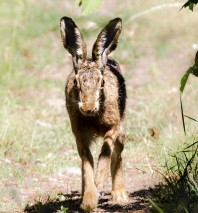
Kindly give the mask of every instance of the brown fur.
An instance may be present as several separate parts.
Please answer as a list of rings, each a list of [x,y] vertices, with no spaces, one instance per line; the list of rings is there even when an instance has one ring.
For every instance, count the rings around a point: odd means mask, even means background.
[[[86,50],[84,41],[80,33],[75,34],[75,28],[79,29],[72,20],[66,17],[65,17],[60,20],[65,23],[61,25],[61,32],[65,48],[71,53],[73,59],[75,72],[72,72],[69,77],[67,82],[65,91],[66,97],[66,106],[70,118],[73,134],[75,135],[78,151],[82,161],[82,203],[81,207],[85,210],[92,210],[96,208],[98,200],[97,195],[97,188],[101,187],[110,168],[111,171],[112,181],[112,193],[113,201],[117,203],[122,203],[127,201],[127,196],[125,192],[124,185],[121,153],[124,147],[125,138],[124,125],[124,114],[120,115],[120,106],[118,101],[120,97],[119,90],[123,85],[119,85],[119,80],[111,69],[116,69],[117,74],[120,70],[119,66],[113,59],[112,61],[115,66],[108,64],[107,66],[108,54],[116,48],[119,35],[121,31],[121,20],[117,18],[111,21],[100,33],[93,47],[93,59],[86,59]],[[96,174],[94,180],[94,164],[92,155],[90,149],[91,144],[100,136],[104,137],[104,142],[99,156]],[[72,33],[66,29],[69,21],[70,28],[73,25],[74,41],[76,38],[78,45],[72,45],[72,41],[68,39],[66,42],[67,33]],[[109,43],[103,43],[109,39],[108,38],[112,32],[114,33]],[[124,106],[126,97],[124,97]],[[106,51],[105,55],[102,50]],[[123,95],[127,96],[124,92]],[[82,48],[79,47],[81,44]]]

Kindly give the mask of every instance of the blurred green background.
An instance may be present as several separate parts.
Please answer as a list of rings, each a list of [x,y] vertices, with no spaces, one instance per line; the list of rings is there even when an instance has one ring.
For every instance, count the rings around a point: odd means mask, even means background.
[[[110,20],[116,17],[123,18],[123,28],[118,47],[112,55],[120,64],[127,83],[128,96],[126,117],[127,129],[127,140],[126,149],[123,154],[126,158],[126,168],[131,166],[143,170],[152,175],[153,170],[159,168],[163,163],[169,149],[175,150],[183,146],[185,142],[197,136],[197,124],[186,119],[187,135],[185,139],[183,133],[179,100],[179,89],[180,79],[189,66],[193,64],[194,56],[198,48],[197,11],[192,12],[186,9],[179,10],[185,1],[163,0],[139,0],[135,1],[125,0],[121,1],[117,0],[102,1],[98,7],[94,7],[87,11],[73,1],[57,0],[0,0],[0,7],[0,181],[0,212],[13,210],[18,211],[26,205],[34,191],[41,194],[46,191],[39,187],[39,180],[45,177],[51,177],[67,174],[67,168],[78,168],[80,163],[65,107],[64,92],[65,81],[72,68],[71,58],[67,56],[61,42],[59,30],[59,21],[62,16],[72,17],[81,30],[88,45],[89,55],[93,44],[102,27]],[[185,114],[197,119],[197,79],[191,77],[185,90],[183,97]],[[94,152],[97,153],[99,149],[94,145]]]

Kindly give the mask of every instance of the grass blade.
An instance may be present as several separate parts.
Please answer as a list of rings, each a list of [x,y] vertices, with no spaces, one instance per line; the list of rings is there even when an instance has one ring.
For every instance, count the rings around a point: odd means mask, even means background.
[[[180,94],[180,99],[181,113],[182,117],[183,129],[186,136],[185,120],[184,119],[183,106],[181,96],[181,92]]]
[[[164,213],[164,212],[154,201],[150,198],[148,198],[148,200],[155,209],[155,211],[156,209],[158,213]]]
[[[191,147],[193,147],[196,143],[198,147],[198,141],[196,141],[194,142],[185,148],[183,151],[185,151]],[[190,149],[190,151],[191,151],[191,150]]]
[[[198,122],[197,120],[186,115],[183,116],[186,117],[196,122]]]

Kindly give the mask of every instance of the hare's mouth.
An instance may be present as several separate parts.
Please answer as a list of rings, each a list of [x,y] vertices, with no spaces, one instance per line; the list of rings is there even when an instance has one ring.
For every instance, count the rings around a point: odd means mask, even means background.
[[[95,116],[97,114],[99,107],[99,103],[97,102],[94,103],[90,102],[92,103],[86,102],[88,103],[79,102],[79,109],[82,114],[86,116]]]
[[[80,110],[80,111],[83,115],[88,116],[95,116],[96,115],[96,111],[93,111],[89,110],[85,111],[81,109]]]

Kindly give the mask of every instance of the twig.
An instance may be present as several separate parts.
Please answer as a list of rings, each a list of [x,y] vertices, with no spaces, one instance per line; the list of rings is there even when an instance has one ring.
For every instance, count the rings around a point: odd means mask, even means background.
[[[160,10],[168,8],[179,7],[180,7],[184,4],[180,3],[176,2],[178,3],[174,3],[164,4],[152,7],[149,9],[136,14],[130,17],[129,21],[128,19],[129,22],[133,21],[138,18],[154,12]]]

